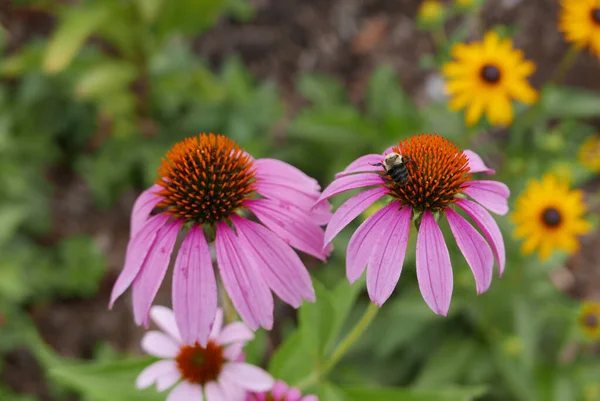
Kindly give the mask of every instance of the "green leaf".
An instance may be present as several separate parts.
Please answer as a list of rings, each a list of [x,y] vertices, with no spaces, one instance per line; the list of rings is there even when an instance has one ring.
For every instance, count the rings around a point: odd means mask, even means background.
[[[317,390],[316,394],[320,400],[327,401],[347,401],[347,399],[343,391],[343,390],[332,384],[327,382],[320,385]]]
[[[351,286],[347,280],[342,280],[331,293],[330,297],[330,301],[333,308],[333,312],[331,330],[325,341],[325,351],[330,352],[337,338],[339,337],[345,322],[352,309],[355,304],[356,298],[364,287],[364,277],[357,282],[356,282]]]
[[[81,76],[76,84],[75,90],[77,95],[82,98],[94,98],[110,94],[120,90],[125,90],[130,83],[134,81],[138,74],[136,66],[131,63],[124,61],[107,61],[96,65],[89,69]]]
[[[175,33],[179,32],[188,35],[199,34],[211,27],[217,22],[218,18],[228,6],[228,0],[204,0],[200,1],[194,0],[182,0],[178,1],[167,1],[157,24],[158,24],[162,34],[166,38]]]
[[[68,66],[73,58],[84,44],[87,39],[101,24],[105,23],[109,15],[109,9],[100,5],[92,5],[85,7],[74,7],[68,8],[66,13],[62,16],[60,24],[58,28],[54,33],[48,45],[43,62],[43,71],[50,73],[56,73],[61,71]]]
[[[326,107],[348,103],[346,92],[341,84],[332,77],[321,74],[306,74],[301,76],[298,82],[298,89],[302,95],[316,106]]]
[[[408,95],[402,90],[400,82],[393,66],[389,65],[381,65],[375,69],[370,78],[365,96],[365,102],[368,114],[380,120],[385,118],[390,115],[403,116],[410,116],[414,114],[415,110],[414,105]]]
[[[28,210],[21,204],[2,204],[0,208],[0,245],[13,236],[19,226],[28,216]]]
[[[299,320],[299,329],[304,343],[310,352],[313,359],[319,362],[322,361],[325,353],[325,347],[331,335],[333,328],[334,309],[330,293],[325,288],[320,282],[313,280],[317,301],[314,303],[305,303],[299,310],[298,316]]]
[[[288,132],[292,136],[310,139],[324,143],[330,143],[334,144],[345,143],[358,147],[365,143],[370,138],[376,135],[376,131],[353,106],[336,106],[331,108],[320,108],[308,109],[300,112],[298,116],[292,121]]]
[[[164,4],[164,0],[135,0],[135,4],[137,7],[140,15],[146,24],[149,24],[155,21],[161,10]]]
[[[307,357],[308,351],[303,341],[300,331],[296,330],[286,338],[286,341],[278,348],[269,361],[268,370],[276,379],[282,380],[292,385],[309,376],[314,372],[314,361]]]
[[[600,116],[600,93],[584,89],[552,86],[550,85],[545,87],[542,92],[540,101],[544,116],[551,118],[591,118]]]
[[[452,388],[446,389],[424,390],[396,388],[391,388],[387,389],[377,388],[372,389],[368,388],[345,389],[344,391],[347,397],[347,401],[443,401],[470,401],[484,394],[485,390],[480,387],[475,388]]]

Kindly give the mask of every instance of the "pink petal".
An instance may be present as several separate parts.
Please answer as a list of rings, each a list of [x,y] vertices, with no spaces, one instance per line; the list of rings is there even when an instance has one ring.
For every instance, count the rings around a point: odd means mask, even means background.
[[[318,397],[314,395],[311,395],[307,396],[303,398],[302,397],[302,401],[319,401]]]
[[[384,187],[379,187],[367,190],[351,198],[341,205],[333,215],[329,223],[326,228],[325,235],[325,244],[330,243],[335,236],[355,218],[363,212],[375,202],[381,198],[387,193],[387,189]]]
[[[332,207],[329,201],[322,201],[312,206],[308,211],[310,217],[312,222],[318,225],[324,225],[328,224],[332,216],[331,209]]]
[[[319,192],[315,191],[307,192],[299,188],[292,183],[274,183],[270,181],[261,180],[257,180],[255,186],[257,192],[266,198],[287,203],[303,209],[309,209],[316,203],[319,197]]]
[[[220,221],[217,225],[217,230],[215,243],[219,270],[225,288],[230,297],[232,302],[244,321],[251,329],[255,330],[260,326],[270,330],[273,323],[273,299],[270,291],[260,272],[256,271],[253,265],[245,261],[244,253],[240,252],[240,242],[230,227]]]
[[[265,225],[287,243],[293,247],[299,250],[322,260],[326,260],[326,254],[323,250],[323,244],[324,232],[319,226],[311,222],[309,215],[304,211],[289,204],[267,199],[259,199],[255,200],[247,201],[246,204],[249,208],[260,220]]]
[[[474,152],[470,150],[464,150],[463,153],[467,156],[469,165],[470,173],[474,173],[483,172],[487,174],[494,174],[495,170],[491,169],[486,166],[484,162],[479,155]]]
[[[222,369],[221,376],[232,383],[239,386],[248,391],[268,391],[274,386],[274,380],[267,372],[260,368],[246,363],[241,363],[231,362],[224,365]]]
[[[179,374],[176,364],[174,360],[162,360],[152,364],[147,367],[137,376],[136,381],[136,387],[139,389],[143,389],[147,388],[157,381],[161,376],[168,375],[174,373]]]
[[[181,226],[179,222],[172,222],[162,227],[159,231],[155,242],[149,251],[143,266],[140,272],[133,282],[132,292],[134,319],[138,325],[144,324],[147,327],[149,323],[149,311],[152,303],[164,278],[170,262],[170,258]]]
[[[233,361],[238,361],[238,358],[242,355],[243,347],[247,344],[244,342],[238,342],[230,345],[225,348],[223,352],[223,355],[226,360]]]
[[[204,388],[207,401],[229,401],[225,396],[220,386],[215,382],[210,382],[206,384]],[[195,400],[190,400],[193,401]]]
[[[408,205],[398,211],[386,215],[380,224],[386,226],[385,231],[386,235],[381,235],[374,247],[369,259],[367,271],[367,289],[371,299],[375,303],[380,306],[390,297],[400,277],[404,260],[410,232],[412,209]]]
[[[177,368],[176,371],[170,372],[169,373],[159,377],[156,382],[156,391],[160,392],[164,391],[170,388],[182,379],[181,374]]]
[[[154,306],[150,310],[150,316],[151,318],[161,330],[168,334],[175,340],[178,342],[181,342],[179,331],[175,320],[175,316],[172,310],[168,308],[163,306],[158,305]]]
[[[335,180],[326,188],[318,199],[317,203],[343,192],[363,187],[377,185],[384,185],[383,177],[379,174],[373,173],[366,173],[364,174],[355,174],[342,177]]]
[[[493,254],[491,249],[486,241],[477,230],[462,217],[452,210],[448,208],[446,214],[450,227],[459,247],[471,269],[475,278],[477,291],[478,294],[485,292],[491,284],[493,268]]]
[[[173,296],[173,306],[177,322],[180,329],[183,343],[192,345],[197,341],[201,346],[206,346],[217,307],[217,286],[209,248],[201,227],[193,226],[190,230],[182,244],[175,263],[172,292]]]
[[[244,323],[237,321],[239,322],[233,322],[224,327],[218,338],[218,343],[223,345],[240,342],[245,343],[252,340],[254,338],[254,334]]]
[[[223,321],[223,312],[221,308],[217,308],[216,314],[214,320],[209,338],[214,340],[218,338],[220,335],[222,329]]]
[[[283,161],[276,159],[263,158],[254,161],[254,166],[256,169],[256,177],[260,179],[269,180],[276,182],[291,182],[309,190],[318,191],[320,190],[320,186],[317,181],[306,174],[299,169]]]
[[[450,257],[443,235],[431,212],[425,211],[423,217],[422,222],[418,232],[416,250],[416,265],[417,277],[420,290],[425,301],[428,305],[435,313],[446,316],[449,309],[453,287],[453,278]]]
[[[393,213],[397,212],[400,206],[398,202],[392,202],[369,217],[356,231],[351,238],[347,247],[346,268],[346,274],[350,283],[355,282],[360,276],[364,270],[370,257],[374,247],[381,235],[383,231],[388,232],[385,228],[389,216]]]
[[[249,260],[254,263],[271,289],[285,302],[297,308],[302,304],[302,299],[315,301],[315,295],[310,275],[297,254],[285,242],[263,226],[239,217],[233,216],[233,220],[238,232],[238,236],[243,248],[247,252]]]
[[[382,166],[372,166],[375,164],[381,163],[383,160],[383,156],[376,154],[368,154],[358,158],[349,165],[341,172],[335,175],[335,179],[337,179],[351,174],[363,172],[371,172],[382,171]]]
[[[507,186],[501,182],[484,180],[480,180],[478,181],[472,181],[467,183],[468,187],[464,189],[464,193],[468,195],[483,206],[495,213],[501,215],[505,215],[508,211],[508,199],[510,192]]]
[[[491,215],[481,206],[475,202],[465,199],[461,199],[456,204],[464,210],[471,219],[473,219],[484,235],[487,240],[491,245],[495,255],[499,270],[500,277],[504,271],[506,258],[504,241],[502,234],[498,225]]]
[[[166,400],[167,401],[203,401],[202,387],[197,384],[192,384],[186,381],[182,381],[179,385],[172,390]]]
[[[159,331],[148,331],[141,340],[141,348],[148,354],[162,358],[175,358],[178,354],[180,349],[178,344],[169,336]]]
[[[285,398],[284,401],[300,401],[302,397],[302,395],[299,389],[295,388],[291,388]]]
[[[163,188],[155,184],[141,193],[135,202],[132,210],[130,224],[130,238],[134,238],[142,227],[150,215],[152,211],[161,200],[161,196],[156,194]]]
[[[219,384],[222,390],[226,396],[227,401],[244,401],[246,396],[246,391],[242,388],[236,384],[228,380],[221,375],[219,378]]]
[[[276,400],[282,399],[285,396],[289,389],[289,387],[286,383],[281,381],[277,381],[271,390],[271,393]]]
[[[109,304],[110,309],[118,297],[123,294],[132,283],[139,273],[149,251],[154,243],[158,231],[167,223],[169,216],[162,214],[154,216],[144,223],[143,227],[139,230],[138,234],[129,241],[127,248],[124,267],[113,287]]]

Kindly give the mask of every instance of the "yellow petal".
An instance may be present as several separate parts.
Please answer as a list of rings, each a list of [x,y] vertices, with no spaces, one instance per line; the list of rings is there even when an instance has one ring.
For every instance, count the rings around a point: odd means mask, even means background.
[[[465,118],[467,126],[473,126],[479,121],[484,110],[485,105],[484,100],[479,97],[475,97],[470,105],[467,110]]]
[[[501,125],[505,126],[511,124],[513,119],[513,114],[512,105],[509,99],[506,95],[502,93],[497,93],[494,97],[492,101],[488,103],[487,112],[488,117],[490,121],[493,125]]]

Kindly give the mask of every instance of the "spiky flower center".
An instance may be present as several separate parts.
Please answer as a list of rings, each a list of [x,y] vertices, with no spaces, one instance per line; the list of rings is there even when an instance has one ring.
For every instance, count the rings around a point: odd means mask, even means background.
[[[408,180],[404,183],[399,183],[392,180],[389,174],[385,175],[386,185],[390,195],[398,199],[401,203],[411,205],[415,210],[422,212],[426,210],[441,211],[457,200],[456,195],[463,191],[463,186],[470,178],[467,156],[454,144],[445,138],[436,134],[419,134],[400,142],[398,146],[393,148],[393,151],[407,157],[413,162],[405,163],[404,167],[408,169]]]
[[[255,175],[252,159],[233,141],[222,135],[200,134],[199,136],[188,138],[174,145],[163,160],[156,183],[163,188],[159,193],[164,199],[157,206],[165,208],[167,212],[185,221],[200,224],[213,224],[235,213],[254,192]]]
[[[553,207],[548,207],[542,211],[541,217],[544,225],[550,228],[554,228],[559,227],[562,221],[562,217],[560,211]]]
[[[501,76],[501,72],[499,68],[497,66],[489,64],[485,64],[481,69],[480,74],[482,79],[486,82],[491,84],[495,84],[496,83],[500,80]]]
[[[600,7],[595,7],[597,8],[592,9],[591,13],[591,17],[594,23],[595,23],[598,25],[600,25]]]
[[[223,348],[219,345],[209,340],[206,349],[197,343],[193,346],[187,345],[182,347],[179,353],[175,359],[178,369],[185,380],[189,382],[203,385],[211,381],[217,380],[222,369],[225,360],[223,354]]]

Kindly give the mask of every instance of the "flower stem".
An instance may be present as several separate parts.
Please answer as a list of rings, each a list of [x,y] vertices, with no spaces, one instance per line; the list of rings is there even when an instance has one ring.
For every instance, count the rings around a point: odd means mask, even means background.
[[[572,45],[562,58],[558,66],[555,71],[551,80],[555,84],[559,84],[562,80],[574,61],[575,57],[578,53],[578,48],[574,45]]]

